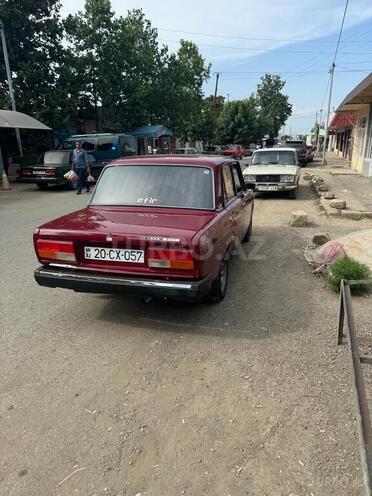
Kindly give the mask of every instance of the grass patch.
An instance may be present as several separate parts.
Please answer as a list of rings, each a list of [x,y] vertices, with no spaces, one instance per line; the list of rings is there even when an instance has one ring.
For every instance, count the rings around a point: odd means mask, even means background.
[[[349,257],[346,256],[331,264],[328,275],[328,282],[330,286],[335,292],[339,292],[342,279],[349,280],[363,280],[371,278],[371,273],[368,267]],[[369,286],[365,284],[360,284],[356,285],[350,286],[350,290],[352,294],[359,295],[368,292]]]

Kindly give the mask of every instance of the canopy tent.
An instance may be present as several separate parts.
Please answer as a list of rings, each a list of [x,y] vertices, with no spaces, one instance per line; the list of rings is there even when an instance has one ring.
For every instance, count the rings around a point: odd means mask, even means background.
[[[52,129],[32,117],[27,115],[20,112],[13,111],[7,110],[0,110],[0,127],[10,129],[22,128],[27,129],[50,130]]]
[[[130,129],[127,133],[137,138],[145,138],[156,139],[162,137],[170,137],[174,134],[166,126],[162,125],[149,125]]]
[[[0,134],[2,129],[21,129],[46,130],[52,130],[50,128],[39,121],[25,114],[16,111],[4,110],[0,109]],[[2,158],[1,145],[0,147],[0,177],[2,177],[3,187],[4,190],[4,181],[8,182],[4,171],[3,156]]]

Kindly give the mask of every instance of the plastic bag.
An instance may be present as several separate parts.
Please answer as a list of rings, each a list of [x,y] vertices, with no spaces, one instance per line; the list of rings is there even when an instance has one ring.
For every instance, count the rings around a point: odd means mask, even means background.
[[[89,183],[93,183],[95,181],[93,176],[89,174],[87,178],[87,182]]]
[[[67,180],[71,182],[76,181],[78,177],[75,171],[71,170],[64,174],[64,176]]]
[[[326,272],[329,266],[335,261],[345,256],[346,254],[342,244],[335,240],[332,240],[318,247],[313,245],[307,246],[305,250],[305,257],[308,263],[316,267],[315,272]]]

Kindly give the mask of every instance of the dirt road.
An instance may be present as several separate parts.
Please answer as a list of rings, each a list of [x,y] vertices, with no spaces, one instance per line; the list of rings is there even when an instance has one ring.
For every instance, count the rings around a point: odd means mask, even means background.
[[[233,258],[228,296],[220,305],[194,305],[153,300],[148,304],[122,297],[92,296],[37,287],[32,278],[36,265],[31,238],[33,227],[55,216],[82,206],[87,198],[64,190],[40,192],[29,186],[17,186],[17,190],[0,196],[1,249],[0,314],[1,323],[0,370],[0,493],[9,496],[73,495],[92,496],[164,496],[319,495],[357,496],[362,495],[357,437],[346,349],[336,347],[337,297],[331,294],[305,263],[301,251],[313,232],[328,226],[332,234],[354,230],[355,226],[320,217],[308,186],[303,184],[297,201],[274,196],[257,199],[254,220],[254,237],[242,257]],[[312,228],[289,228],[287,219],[294,208],[306,209],[316,225]]]

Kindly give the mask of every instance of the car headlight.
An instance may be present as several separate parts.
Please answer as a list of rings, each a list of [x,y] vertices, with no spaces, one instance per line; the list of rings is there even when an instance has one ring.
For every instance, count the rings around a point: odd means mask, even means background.
[[[288,183],[296,181],[295,180],[295,176],[293,175],[282,175],[280,178],[280,182],[285,182],[285,183],[289,182]]]
[[[244,178],[245,182],[252,183],[256,182],[256,176],[254,175],[245,175]]]

